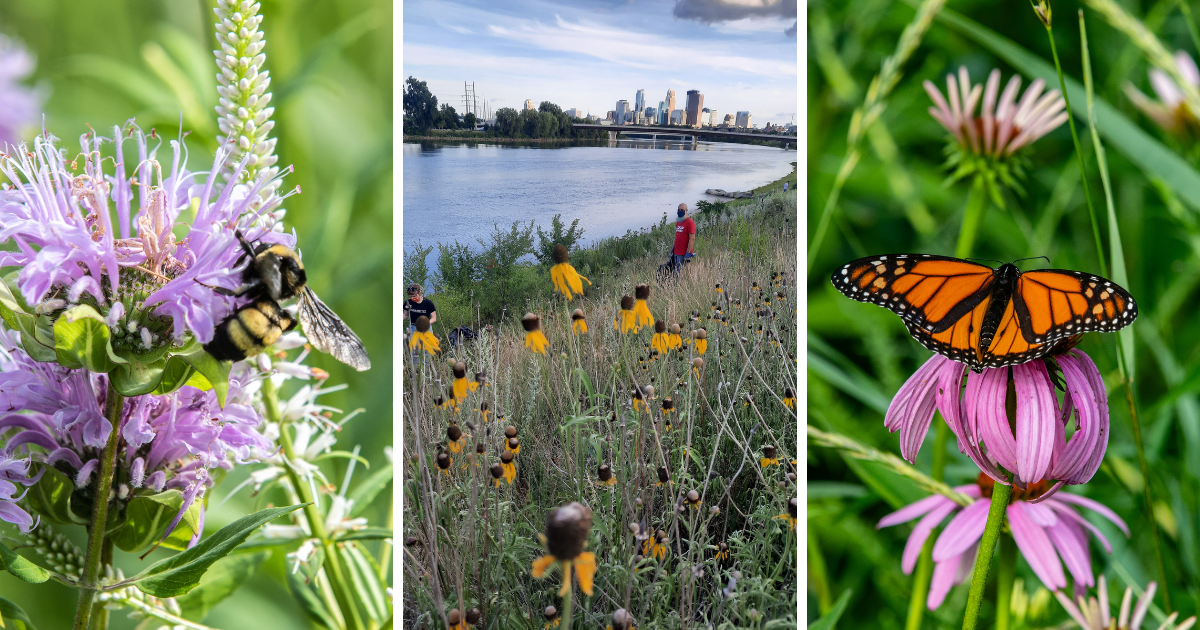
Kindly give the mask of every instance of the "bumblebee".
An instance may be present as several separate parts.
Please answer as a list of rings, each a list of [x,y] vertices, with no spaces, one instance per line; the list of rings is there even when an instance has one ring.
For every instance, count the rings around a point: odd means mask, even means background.
[[[360,339],[333,311],[326,306],[306,284],[306,276],[302,262],[293,250],[278,244],[260,244],[256,249],[239,231],[235,233],[249,261],[243,271],[242,284],[237,290],[214,289],[223,294],[252,297],[253,301],[241,307],[218,325],[213,340],[203,347],[218,360],[238,361],[256,355],[276,341],[282,334],[295,328],[297,321],[279,305],[280,301],[299,297],[299,322],[313,347],[360,371],[369,370],[370,360]]]

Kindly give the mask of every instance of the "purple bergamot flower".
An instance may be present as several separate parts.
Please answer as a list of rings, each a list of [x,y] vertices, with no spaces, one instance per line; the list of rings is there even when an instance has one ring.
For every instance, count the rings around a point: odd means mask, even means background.
[[[28,533],[36,524],[35,519],[16,503],[24,497],[24,492],[17,496],[17,484],[28,486],[32,485],[40,479],[40,474],[33,477],[28,476],[30,464],[28,458],[16,458],[0,451],[0,520],[16,525],[22,533]]]
[[[23,47],[12,39],[0,34],[0,151],[7,145],[15,146],[24,134],[38,125],[41,106],[44,96],[40,90],[26,86],[20,82],[31,75],[35,66],[35,58]]]

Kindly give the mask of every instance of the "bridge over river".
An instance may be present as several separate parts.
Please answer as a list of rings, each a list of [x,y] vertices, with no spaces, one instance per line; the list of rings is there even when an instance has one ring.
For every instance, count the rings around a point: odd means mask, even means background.
[[[739,132],[715,129],[701,129],[686,127],[677,127],[626,125],[608,125],[577,123],[573,123],[571,127],[579,129],[595,129],[608,131],[610,141],[615,140],[618,134],[635,134],[639,136],[649,136],[649,139],[666,139],[674,137],[690,136],[694,144],[701,136],[718,141],[723,138],[739,138],[780,142],[785,149],[789,148],[798,141],[795,135],[790,136],[770,134]]]

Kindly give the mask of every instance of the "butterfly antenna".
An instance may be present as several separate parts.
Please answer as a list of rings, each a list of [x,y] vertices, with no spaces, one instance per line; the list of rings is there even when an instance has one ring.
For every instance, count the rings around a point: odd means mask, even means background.
[[[1052,264],[1049,258],[1043,255],[1044,256],[1038,256],[1025,258],[1013,261],[1013,265],[1014,264],[1024,261],[1038,259],[1044,259],[1048,264]]]
[[[1005,264],[1001,261],[991,259],[975,258],[967,258],[964,260],[978,261],[991,262],[999,264]]]

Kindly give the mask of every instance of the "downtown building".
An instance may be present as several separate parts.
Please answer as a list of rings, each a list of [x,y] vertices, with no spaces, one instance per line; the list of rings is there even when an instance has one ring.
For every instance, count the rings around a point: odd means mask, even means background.
[[[687,93],[686,115],[685,124],[690,127],[697,128],[701,126],[701,115],[703,112],[703,95],[697,90],[689,90]]]
[[[617,101],[614,111],[615,115],[615,124],[624,124],[626,121],[627,115],[630,111],[629,102],[630,101],[623,99]]]
[[[671,124],[671,116],[674,111],[676,111],[676,100],[675,91],[672,89],[668,89],[665,101],[660,106],[660,110],[665,112],[665,120],[664,124]]]
[[[751,128],[752,122],[752,114],[748,111],[740,111],[736,113],[735,124],[736,127],[747,129]]]

